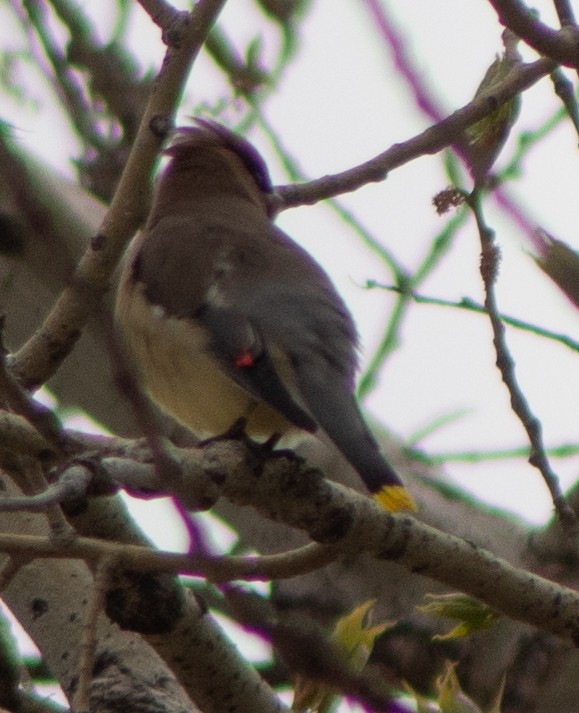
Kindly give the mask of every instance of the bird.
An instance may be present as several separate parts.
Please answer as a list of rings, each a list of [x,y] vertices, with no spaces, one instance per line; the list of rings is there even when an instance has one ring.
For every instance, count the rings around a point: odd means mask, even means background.
[[[376,502],[387,511],[416,510],[415,503],[397,473],[386,460],[363,418],[354,394],[358,339],[352,316],[325,271],[307,252],[274,224],[273,187],[264,159],[247,140],[214,120],[196,117],[195,125],[176,128],[165,153],[169,160],[155,188],[151,210],[143,230],[131,241],[121,272],[115,307],[115,323],[147,394],[164,411],[201,438],[225,433],[242,418],[247,436],[258,438],[301,431],[326,435],[351,464]]]

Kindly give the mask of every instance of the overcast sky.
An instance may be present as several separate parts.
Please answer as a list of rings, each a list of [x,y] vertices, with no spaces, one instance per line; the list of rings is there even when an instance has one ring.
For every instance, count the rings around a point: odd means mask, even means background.
[[[316,0],[303,26],[296,58],[266,104],[265,116],[309,178],[346,169],[425,129],[430,122],[416,106],[365,3],[360,0]],[[403,439],[435,420],[459,411],[463,415],[420,442],[425,451],[487,450],[523,446],[526,441],[495,367],[489,327],[484,317],[444,308],[416,305],[405,319],[398,346],[365,404],[372,414]],[[387,4],[419,74],[448,113],[467,102],[501,47],[501,28],[490,5],[483,0],[398,0]],[[326,205],[320,205],[283,212],[278,223],[324,265],[349,303],[361,332],[362,366],[367,365],[392,310],[393,298],[383,291],[362,289],[368,278],[391,285],[392,275]],[[387,180],[340,198],[374,236],[412,271],[448,218],[438,218],[431,205],[432,197],[447,184],[439,157],[425,157],[392,173]],[[578,225],[576,136],[567,122],[524,159],[522,179],[506,188],[530,219],[577,248]],[[578,355],[558,344],[510,329],[508,334],[522,388],[544,426],[546,444],[577,443],[577,401],[579,394]],[[527,254],[530,247],[524,234],[489,198],[485,209],[503,252],[498,292],[501,311],[578,338],[577,313],[539,271]],[[540,476],[521,459],[475,465],[452,464],[445,468],[448,475],[494,504],[503,505],[538,523],[548,517],[552,507]],[[7,106],[4,115],[16,125],[19,141],[66,174],[75,175],[70,160],[77,148],[43,83],[36,77],[30,85],[40,107],[40,113]],[[478,264],[478,238],[471,220],[460,231],[448,255],[420,290],[428,296],[453,300],[466,296],[482,301]],[[249,2],[239,0],[227,4],[221,21],[241,50],[255,36],[261,36],[265,62],[275,55],[278,35]],[[185,117],[202,101],[211,106],[230,96],[218,73],[205,57],[194,68],[182,113]],[[547,78],[525,94],[517,129],[533,130],[560,108]],[[164,52],[158,31],[138,9],[132,22],[131,43],[145,65],[157,65]],[[257,128],[249,136],[267,158],[275,180],[283,184],[288,180],[272,154],[267,136]],[[579,458],[553,462],[565,486],[576,480]],[[106,3],[83,2],[86,12],[101,13],[102,37],[108,36]],[[232,125],[244,117],[237,104],[229,101],[221,118]],[[550,0],[535,1],[543,20],[555,23]],[[509,143],[498,162],[499,166],[511,157],[515,144]],[[12,46],[19,41],[10,28],[3,45]],[[523,51],[526,60],[534,59],[533,52]]]

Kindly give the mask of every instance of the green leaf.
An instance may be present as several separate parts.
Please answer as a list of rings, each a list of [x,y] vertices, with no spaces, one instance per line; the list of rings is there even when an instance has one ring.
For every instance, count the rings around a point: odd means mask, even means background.
[[[491,627],[500,617],[496,611],[480,601],[461,593],[452,593],[443,595],[425,595],[430,601],[426,604],[416,607],[420,611],[430,615],[458,620],[459,624],[444,635],[435,635],[433,639],[442,640],[457,638],[463,638],[471,634]]]
[[[466,148],[468,164],[476,184],[483,182],[503,147],[514,124],[519,114],[521,101],[518,94],[515,98],[500,105],[497,109],[466,129],[467,144]],[[505,46],[505,53],[491,64],[475,94],[475,99],[488,95],[492,96],[494,88],[503,81],[516,66],[521,63],[521,59],[516,48],[518,38],[512,38],[506,31],[503,35]]]
[[[338,619],[329,640],[345,655],[347,665],[353,673],[359,673],[363,670],[367,663],[373,648],[375,639],[393,624],[385,622],[371,626],[371,613],[376,601],[372,599],[365,602]],[[298,676],[295,683],[292,710],[301,712],[310,711],[314,713],[328,713],[337,705],[339,698],[336,692],[327,682],[312,680],[302,676]]]

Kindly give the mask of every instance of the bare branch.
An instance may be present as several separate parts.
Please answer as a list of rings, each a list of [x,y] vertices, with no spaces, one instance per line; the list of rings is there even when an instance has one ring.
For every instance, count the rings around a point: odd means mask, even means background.
[[[556,68],[551,74],[551,78],[556,95],[561,99],[566,111],[574,126],[576,132],[579,134],[579,109],[573,83],[568,79],[560,68]]]
[[[517,381],[514,361],[509,351],[505,336],[505,329],[499,314],[496,300],[495,285],[501,253],[495,242],[494,232],[485,224],[483,216],[479,190],[475,190],[467,201],[471,207],[477,223],[481,245],[481,254],[480,271],[485,291],[485,308],[489,316],[493,332],[493,342],[496,353],[496,364],[501,374],[502,379],[509,392],[512,409],[521,422],[527,433],[531,447],[529,463],[539,470],[551,494],[555,508],[570,541],[577,533],[578,524],[576,515],[565,499],[560,488],[559,479],[552,469],[546,454],[542,436],[542,427],[540,421],[534,414]]]
[[[199,51],[209,28],[226,0],[200,0],[188,22],[182,21],[179,41],[174,37],[152,92],[137,136],[110,208],[100,228],[80,262],[71,283],[62,293],[41,327],[16,354],[12,366],[13,371],[27,387],[37,387],[53,374],[77,342],[88,318],[110,286],[111,275],[128,239],[133,235],[146,213],[150,175],[161,144],[171,126],[176,106],[184,88],[191,66]]]
[[[575,352],[579,352],[579,342],[568,335],[540,327],[532,323],[500,313],[500,318],[503,323],[513,327],[559,343]],[[412,292],[408,295],[414,303],[454,308],[479,314],[487,314],[487,308],[468,297],[464,297],[458,301],[447,300],[442,298],[436,298]],[[366,288],[377,288],[400,293],[400,288],[390,285],[384,285],[374,281],[367,281]]]
[[[106,594],[110,584],[112,570],[115,564],[114,557],[107,556],[103,558],[98,564],[95,575],[95,580],[91,604],[87,613],[87,619],[84,626],[80,652],[80,657],[78,669],[78,682],[73,701],[73,710],[77,713],[90,713],[90,686],[92,681],[95,658],[98,640],[97,626],[99,615],[103,612]]]
[[[460,140],[463,131],[469,126],[496,110],[499,106],[530,87],[543,77],[553,71],[556,65],[553,60],[541,59],[534,63],[521,65],[513,70],[505,81],[494,87],[491,93],[474,100],[417,136],[402,143],[394,145],[383,153],[365,163],[340,173],[326,176],[301,185],[280,186],[277,190],[280,201],[280,210],[301,205],[308,205],[339,194],[355,190],[368,183],[384,180],[388,172],[421,156],[434,154]]]
[[[214,556],[210,557],[153,550],[145,546],[122,544],[94,538],[80,537],[64,545],[49,537],[0,533],[0,546],[3,551],[13,553],[15,565],[6,567],[7,572],[18,571],[26,555],[28,560],[37,558],[60,559],[82,559],[90,563],[109,557],[114,559],[118,566],[133,568],[143,572],[156,572],[179,573],[205,577],[212,582],[217,583],[235,580],[262,581],[292,578],[315,570],[330,564],[342,555],[339,546],[311,543],[302,547],[272,555],[225,556]]]
[[[64,473],[57,483],[51,485],[44,491],[33,495],[8,497],[0,499],[0,512],[44,512],[54,505],[63,504],[80,499],[85,496],[92,478],[92,474],[87,469],[75,464]]]
[[[155,24],[157,25],[165,32],[169,31],[172,25],[177,21],[180,14],[171,4],[165,0],[138,0],[139,4],[149,15]]]
[[[142,635],[172,669],[185,690],[203,711],[218,711],[231,710],[233,706],[240,711],[259,711],[263,713],[281,713],[288,710],[255,671],[252,667],[248,666],[235,647],[232,646],[212,617],[208,613],[202,603],[191,596],[185,598],[180,614],[168,635]]]
[[[277,457],[267,459],[257,471],[243,443],[221,440],[204,447],[202,466],[213,477],[220,476],[223,495],[238,505],[250,505],[272,519],[306,531],[311,537],[324,545],[323,549],[301,551],[288,556],[301,567],[301,563],[316,561],[322,565],[340,553],[348,556],[365,551],[380,559],[394,561],[410,570],[476,597],[506,615],[579,643],[579,593],[517,568],[482,548],[419,522],[410,516],[390,515],[375,506],[371,500],[339,485],[320,478],[298,462]],[[107,554],[118,556],[119,566],[130,563],[140,569],[163,570],[168,563],[182,571],[194,571],[219,580],[238,575],[246,566],[245,576],[261,573],[269,575],[268,566],[283,568],[280,554],[278,560],[249,560],[243,565],[239,559],[199,558],[152,552],[144,548],[81,537],[65,546],[48,539],[29,536],[0,535],[0,549],[15,556],[24,553],[42,557],[77,557],[97,559]],[[199,463],[195,448],[191,453],[195,471]]]
[[[574,68],[579,68],[579,31],[575,26],[567,25],[561,31],[554,30],[538,20],[535,14],[520,0],[489,0],[498,15],[499,21],[539,53],[556,61],[560,64]]]
[[[365,0],[365,4],[371,16],[372,21],[384,42],[389,48],[398,74],[405,80],[408,89],[412,94],[416,106],[433,122],[440,122],[444,117],[444,111],[440,103],[435,96],[431,86],[414,67],[406,38],[400,33],[393,18],[390,14],[387,4],[379,2],[379,0]]]

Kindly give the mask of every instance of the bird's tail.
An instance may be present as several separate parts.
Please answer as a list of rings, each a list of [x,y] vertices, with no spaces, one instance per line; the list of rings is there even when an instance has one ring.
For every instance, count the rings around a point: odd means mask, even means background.
[[[418,509],[414,500],[398,476],[385,459],[381,455],[381,463],[382,467],[380,471],[373,470],[371,479],[365,476],[363,471],[359,468],[357,471],[364,482],[375,502],[385,509],[391,512],[404,511],[415,511]],[[380,472],[380,481],[376,483],[375,473]]]
[[[339,441],[329,434],[347,459],[355,469],[364,483],[375,502],[385,509],[391,512],[404,511],[416,511],[418,507],[399,476],[381,452],[377,443],[362,420],[361,414],[357,413],[357,419],[353,413],[351,422],[359,419],[358,429],[353,426],[352,430],[357,433],[355,438],[345,438]],[[354,404],[357,412],[358,406]]]
[[[417,506],[398,475],[383,456],[377,443],[364,422],[354,397],[336,384],[332,385],[323,385],[310,378],[301,378],[300,389],[310,411],[329,437],[357,472],[373,498],[380,506],[389,511],[417,511]]]

